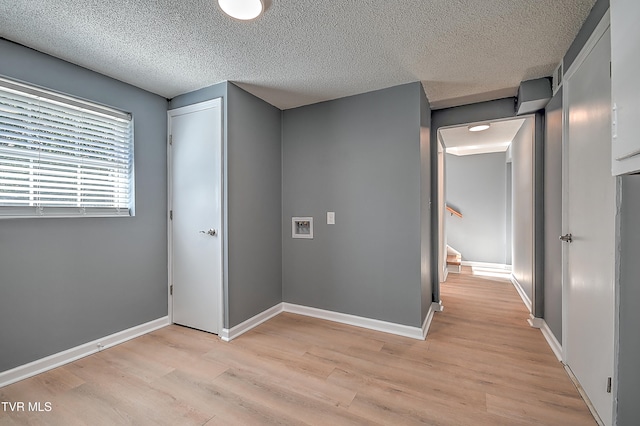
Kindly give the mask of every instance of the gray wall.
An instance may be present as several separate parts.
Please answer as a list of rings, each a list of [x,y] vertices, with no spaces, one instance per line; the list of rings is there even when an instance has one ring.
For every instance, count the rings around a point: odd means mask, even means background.
[[[491,120],[513,117],[515,116],[515,98],[511,97],[490,101],[477,103],[455,107],[437,110],[432,111],[432,139],[435,140],[437,130],[441,127]]]
[[[421,324],[426,317],[433,300],[433,282],[440,282],[437,271],[438,231],[438,223],[433,221],[432,212],[438,210],[436,203],[431,203],[432,193],[438,194],[437,179],[432,179],[432,164],[437,161],[437,139],[433,139],[434,143],[432,145],[430,136],[431,130],[431,111],[428,100],[422,86],[419,85],[420,102],[419,106],[420,120],[420,156],[421,160],[420,171],[420,215],[421,237],[421,295],[422,299]]]
[[[618,426],[637,425],[640,420],[640,404],[638,404],[638,395],[640,395],[640,370],[638,363],[640,356],[640,334],[637,329],[640,322],[640,310],[637,305],[640,300],[640,263],[637,258],[640,251],[640,175],[622,177],[622,202],[620,222],[621,229],[620,242],[621,251],[619,285],[619,319],[618,392]]]
[[[284,111],[283,116],[283,300],[287,302],[413,326],[421,326],[421,169],[420,126],[425,124],[420,115],[420,83],[411,84]],[[314,220],[314,239],[291,239],[291,220],[292,216],[312,216]],[[326,225],[326,211],[336,212],[336,225]]]
[[[448,244],[460,252],[463,260],[470,261],[506,264],[506,214],[507,210],[506,199],[506,168],[504,152],[494,153],[459,156],[446,153],[446,162],[447,202],[459,209],[463,215],[462,219],[451,215],[446,215]]]
[[[0,352],[0,372],[96,339],[167,315],[166,156],[167,100],[145,91],[7,41],[0,40],[0,74],[131,112],[135,121],[136,216],[123,218],[62,218],[0,219]]]
[[[227,108],[226,101],[227,91],[229,83],[225,81],[211,86],[177,96],[170,100],[169,105],[169,109],[174,109],[218,98],[222,98],[224,103],[223,114],[225,126],[226,130],[227,115],[226,112]]]
[[[545,301],[544,286],[544,244],[545,240],[544,229],[544,208],[545,204],[544,193],[544,149],[545,127],[545,117],[544,110],[539,110],[534,115],[534,155],[533,160],[534,170],[533,174],[534,186],[533,190],[534,198],[533,202],[534,210],[534,234],[533,238],[534,244],[534,254],[533,267],[534,271],[532,291],[533,289],[533,300],[532,313],[536,318],[544,318],[544,305]]]
[[[228,109],[227,130],[228,134],[227,157],[228,194],[227,199],[229,245],[228,250],[228,326],[232,327],[282,301],[282,254],[281,237],[282,199],[281,176],[281,111],[267,103],[232,84],[228,84]]]
[[[582,49],[582,48],[608,9],[610,4],[609,0],[597,0],[574,40],[565,54],[563,61],[563,69],[565,73],[568,70]]]
[[[544,165],[544,274],[544,318],[558,342],[562,342],[562,256],[561,243],[558,237],[562,234],[562,91],[559,91],[552,99],[546,107]]]
[[[179,96],[171,100],[170,108],[176,108],[216,98],[223,98],[224,108],[224,166],[226,179],[225,184],[225,228],[224,284],[225,328],[230,328],[282,301],[281,196],[281,111],[230,83],[224,82],[219,84]]]
[[[511,143],[512,163],[512,217],[513,233],[512,274],[519,283],[531,301],[533,297],[534,261],[534,216],[533,212],[534,204],[533,191],[534,187],[533,174],[534,141],[533,136],[534,119],[527,119]]]

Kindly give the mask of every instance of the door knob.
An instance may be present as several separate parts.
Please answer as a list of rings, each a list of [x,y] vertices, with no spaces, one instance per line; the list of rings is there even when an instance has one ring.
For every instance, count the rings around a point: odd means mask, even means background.
[[[572,234],[570,233],[563,235],[558,238],[561,240],[561,241],[571,243],[572,241]]]
[[[204,230],[198,232],[200,233],[207,234],[211,236],[216,236],[217,234],[217,230],[213,229],[209,229],[208,231],[204,231]]]

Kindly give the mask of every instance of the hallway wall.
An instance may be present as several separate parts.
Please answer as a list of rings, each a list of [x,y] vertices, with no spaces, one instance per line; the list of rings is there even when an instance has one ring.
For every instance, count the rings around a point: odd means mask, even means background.
[[[447,214],[446,223],[448,244],[460,252],[464,261],[484,262],[506,264],[506,215],[507,211],[506,198],[506,173],[505,152],[459,156],[446,153],[446,197],[448,202],[463,214],[463,218]]]
[[[640,311],[637,305],[640,298],[640,262],[637,261],[640,251],[640,175],[622,176],[622,199],[620,225],[622,232],[619,238],[621,251],[619,285],[617,301],[619,305],[619,349],[618,360],[619,378],[615,379],[618,383],[618,424],[622,426],[636,424],[640,418],[640,405],[637,398],[640,393],[640,368],[638,368],[638,359],[640,359],[640,333],[638,333],[638,324],[640,324]]]
[[[534,120],[528,118],[514,138],[511,145],[512,165],[512,173],[513,231],[512,274],[528,297],[532,302],[534,279],[534,166],[534,136],[533,132]]]
[[[544,253],[544,318],[558,342],[562,341],[562,244],[558,238],[562,233],[562,91],[559,91],[548,104],[545,111],[546,115],[544,166],[544,226],[545,230]]]

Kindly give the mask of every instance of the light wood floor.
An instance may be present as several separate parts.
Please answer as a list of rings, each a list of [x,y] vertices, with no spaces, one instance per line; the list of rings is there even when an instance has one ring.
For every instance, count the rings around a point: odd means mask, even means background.
[[[427,341],[420,341],[290,314],[282,314],[229,343],[221,342],[216,336],[173,325],[40,375],[0,389],[0,401],[51,402],[52,411],[39,413],[11,413],[0,411],[0,424],[93,425],[145,424],[188,425],[317,424],[323,425],[376,424],[392,425],[415,424],[442,425],[592,425],[596,423],[539,331],[526,325],[527,312],[512,285],[504,280],[453,274],[441,290],[445,311],[435,315]]]

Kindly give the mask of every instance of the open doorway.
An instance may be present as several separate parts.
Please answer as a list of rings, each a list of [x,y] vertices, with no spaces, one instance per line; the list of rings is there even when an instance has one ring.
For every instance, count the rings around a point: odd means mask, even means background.
[[[441,260],[449,258],[449,262],[441,261],[442,268],[441,281],[445,281],[448,273],[460,271],[462,267],[477,274],[496,275],[511,279],[530,312],[533,298],[534,268],[534,153],[535,116],[522,116],[513,118],[445,127],[438,129],[439,151],[443,151],[441,163],[439,154],[439,165],[438,188],[444,195],[439,198],[446,209],[444,214],[440,214],[439,225],[440,230],[439,250]],[[484,130],[474,131],[477,125],[486,125]],[[452,256],[457,254],[459,267]]]

